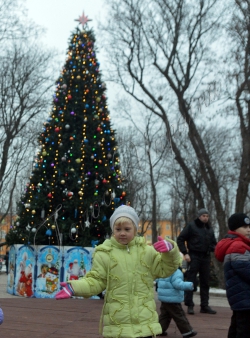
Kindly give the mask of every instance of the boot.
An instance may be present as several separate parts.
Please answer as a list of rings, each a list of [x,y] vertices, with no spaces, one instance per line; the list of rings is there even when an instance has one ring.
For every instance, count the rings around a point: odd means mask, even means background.
[[[215,314],[218,313],[209,306],[203,306],[205,307],[201,307],[200,312],[201,313]]]
[[[188,308],[187,313],[193,315],[194,315],[194,311],[193,306],[188,306]]]
[[[192,331],[190,334],[184,335],[183,334],[183,338],[187,338],[196,336],[197,334],[197,332],[196,331]]]

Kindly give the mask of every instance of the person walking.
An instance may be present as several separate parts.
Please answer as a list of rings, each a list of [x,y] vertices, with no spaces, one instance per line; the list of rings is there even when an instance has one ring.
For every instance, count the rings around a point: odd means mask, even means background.
[[[227,299],[233,312],[231,319],[231,323],[228,332],[228,338],[249,338],[250,334],[250,238],[250,219],[245,213],[235,213],[229,217],[228,222],[229,231],[225,238],[219,241],[215,249],[215,256],[217,260],[224,263],[224,273],[226,288]]]
[[[210,271],[211,257],[210,253],[214,251],[217,242],[216,241],[213,229],[209,223],[209,212],[204,207],[198,211],[198,216],[195,220],[188,223],[181,232],[177,238],[177,243],[181,252],[183,253],[184,257],[188,264],[186,275],[186,281],[193,282],[195,290],[197,285],[197,274],[199,274],[200,298],[200,313],[216,314],[216,311],[209,306],[209,285]],[[188,314],[194,315],[193,289],[192,291],[185,291],[184,302],[188,308],[187,310]]]
[[[153,283],[155,279],[169,276],[179,267],[179,250],[177,244],[171,240],[164,241],[160,236],[157,242],[152,246],[147,245],[144,238],[136,236],[139,224],[139,218],[135,210],[129,206],[120,206],[115,210],[110,219],[110,225],[113,233],[112,237],[96,247],[93,257],[92,269],[81,280],[72,280],[60,285],[64,288],[56,294],[56,299],[60,299],[69,298],[73,296],[82,296],[87,298],[100,293],[106,289],[102,314],[100,321],[100,333],[106,338],[123,338],[154,337],[162,332],[158,319],[154,295]]]
[[[169,326],[172,319],[174,320],[177,326],[183,337],[187,338],[196,336],[197,332],[193,330],[193,329],[188,320],[182,307],[182,303],[184,299],[184,290],[193,290],[194,286],[192,282],[183,282],[183,273],[180,267],[170,276],[171,277],[158,279],[156,280],[158,287],[157,291],[158,295],[158,300],[161,301],[159,320],[163,333],[159,336],[167,336],[167,330]],[[181,254],[180,266],[182,266],[183,255]]]

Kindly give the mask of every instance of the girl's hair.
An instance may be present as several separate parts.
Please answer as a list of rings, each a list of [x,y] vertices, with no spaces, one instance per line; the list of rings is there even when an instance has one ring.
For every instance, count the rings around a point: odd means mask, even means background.
[[[122,216],[123,217],[119,217],[118,220],[117,218],[114,224],[114,226],[120,224],[124,224],[122,223],[128,222],[132,224],[135,228],[136,229],[137,229],[134,223],[130,218]]]

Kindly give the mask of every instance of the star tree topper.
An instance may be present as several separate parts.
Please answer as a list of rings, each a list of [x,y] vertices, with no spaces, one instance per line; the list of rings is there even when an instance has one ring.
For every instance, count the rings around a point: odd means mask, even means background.
[[[74,20],[79,22],[80,25],[81,23],[83,28],[88,21],[93,21],[90,19],[86,16],[85,17],[84,11],[81,17],[80,15],[78,19],[76,19]]]

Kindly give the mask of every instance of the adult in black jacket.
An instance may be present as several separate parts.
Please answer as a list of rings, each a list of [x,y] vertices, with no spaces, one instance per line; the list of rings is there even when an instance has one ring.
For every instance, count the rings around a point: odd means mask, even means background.
[[[207,210],[203,208],[198,211],[198,218],[187,224],[181,232],[177,239],[177,242],[179,249],[183,254],[185,259],[188,264],[188,268],[186,272],[186,280],[196,285],[197,274],[199,273],[200,297],[200,304],[201,308],[199,312],[204,313],[215,314],[216,312],[209,305],[209,286],[210,268],[211,260],[210,253],[215,251],[216,241],[212,227],[208,224],[209,214]],[[185,304],[188,308],[188,314],[194,314],[193,291],[185,291]]]

